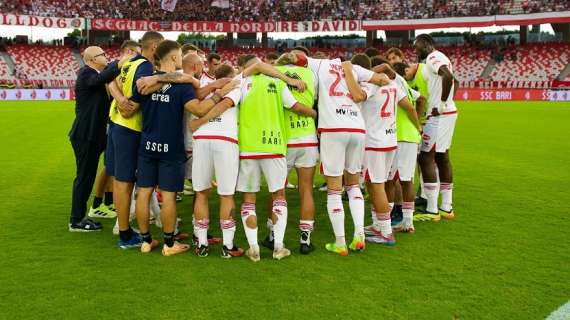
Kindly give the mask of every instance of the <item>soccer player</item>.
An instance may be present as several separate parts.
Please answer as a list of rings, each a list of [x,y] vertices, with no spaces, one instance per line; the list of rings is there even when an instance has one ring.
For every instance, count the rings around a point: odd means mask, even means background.
[[[428,109],[428,115],[423,131],[420,158],[420,163],[427,199],[427,205],[425,214],[417,218],[427,217],[431,220],[438,220],[440,216],[446,219],[453,219],[455,215],[452,206],[452,192],[453,184],[451,163],[449,159],[449,151],[457,117],[457,109],[453,100],[453,92],[454,83],[453,68],[449,59],[441,52],[435,49],[433,39],[427,33],[417,36],[413,45],[420,60],[425,60],[424,76],[429,90]],[[438,186],[442,197],[442,203],[438,211]],[[439,172],[439,187],[437,181],[436,168],[435,163]]]
[[[352,71],[352,63],[367,69],[371,69],[371,61],[366,55],[358,54],[352,58],[352,62],[343,62],[348,87],[355,101],[362,101],[362,111],[366,126],[366,136],[364,162],[364,174],[372,203],[373,213],[373,226],[368,229],[370,236],[365,239],[369,242],[394,245],[395,241],[392,231],[390,219],[390,210],[384,187],[384,183],[388,180],[393,160],[398,149],[396,135],[396,107],[400,106],[408,113],[419,130],[419,122],[414,108],[406,96],[406,92],[402,91],[394,80],[386,86],[381,87],[368,83],[357,84]]]
[[[349,247],[351,250],[360,251],[365,249],[364,220],[364,199],[359,186],[359,179],[364,151],[365,125],[358,104],[350,97],[340,59],[310,59],[305,54],[309,51],[305,49],[282,55],[277,64],[294,64],[304,66],[308,65],[318,82],[318,130],[321,134],[320,149],[321,169],[326,179],[328,191],[327,202],[327,209],[335,235],[336,241],[325,246],[327,250],[343,256],[348,255],[348,250],[346,245],[344,227],[344,210],[342,201],[343,175],[346,171],[346,189],[349,200],[349,205],[355,227],[354,237]],[[358,82],[370,82],[380,85],[388,84],[390,80],[384,75],[356,66],[353,71]]]
[[[268,54],[264,57],[264,62],[271,65],[275,64],[275,63],[279,57],[276,52],[272,52]]]

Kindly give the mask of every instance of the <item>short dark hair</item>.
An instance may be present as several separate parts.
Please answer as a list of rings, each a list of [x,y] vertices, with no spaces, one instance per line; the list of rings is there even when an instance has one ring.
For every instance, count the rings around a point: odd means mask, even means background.
[[[135,49],[133,48],[141,47],[141,44],[135,41],[131,40],[126,40],[124,41],[123,41],[120,47],[120,51],[121,55],[126,49],[130,48]]]
[[[304,52],[308,57],[310,53],[309,49],[304,46],[296,46],[291,50],[296,50]]]
[[[234,71],[233,67],[229,65],[224,63],[225,64],[222,64],[216,69],[215,74],[215,78],[218,79],[229,77]]]
[[[384,64],[389,64],[389,62],[387,60],[380,56],[375,56],[371,58],[371,66],[372,68],[379,65]]]
[[[155,52],[155,61],[159,61],[163,59],[172,51],[178,49],[180,49],[180,45],[178,42],[171,40],[164,40],[159,43],[157,48]]]
[[[148,31],[143,34],[143,36],[140,41],[142,49],[147,49],[149,48],[154,44],[163,40],[164,40],[164,37],[159,33],[155,31]]]
[[[433,46],[434,44],[434,39],[428,34],[421,34],[416,37],[416,41],[421,41],[425,43]]]
[[[265,56],[265,59],[270,60],[277,60],[279,57],[277,53],[273,52],[270,53]]]
[[[238,57],[237,62],[238,66],[241,67],[245,66],[250,60],[257,58],[256,55],[252,54],[243,54]]]
[[[396,73],[403,77],[405,76],[405,69],[409,67],[410,66],[406,63],[400,62],[402,63],[395,63],[392,67]]]
[[[371,58],[377,56],[379,56],[381,53],[379,49],[372,47],[368,47],[364,52],[364,54]]]
[[[369,57],[365,54],[355,54],[352,58],[351,60],[352,64],[358,65],[366,69],[371,69],[371,61]]]
[[[190,51],[196,51],[201,50],[198,47],[192,44],[187,44],[189,43],[182,45],[181,50],[182,48],[182,54],[185,55]]]
[[[207,55],[207,60],[209,63],[213,62],[211,61],[215,59],[217,60],[221,60],[221,56],[219,54],[215,53],[211,53]]]
[[[389,49],[386,52],[385,56],[387,57],[391,54],[393,54],[403,59],[405,58],[403,53],[399,48],[393,47]]]

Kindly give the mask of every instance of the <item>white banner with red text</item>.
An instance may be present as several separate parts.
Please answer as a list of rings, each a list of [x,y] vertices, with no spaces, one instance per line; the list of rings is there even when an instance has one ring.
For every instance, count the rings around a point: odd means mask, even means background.
[[[85,29],[87,25],[87,19],[83,18],[69,18],[47,17],[34,16],[24,15],[10,14],[0,13],[0,25],[21,26],[39,27],[50,28],[70,28]]]
[[[73,100],[74,96],[73,89],[0,89],[0,101],[24,101],[47,100],[54,101],[69,100]]]

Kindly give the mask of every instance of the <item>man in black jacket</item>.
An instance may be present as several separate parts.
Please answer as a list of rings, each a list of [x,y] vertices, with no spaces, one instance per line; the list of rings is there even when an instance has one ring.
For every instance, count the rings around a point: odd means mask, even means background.
[[[69,232],[88,232],[101,230],[101,224],[85,218],[87,203],[91,193],[96,176],[100,155],[105,150],[106,136],[106,130],[111,99],[107,89],[106,84],[112,81],[119,75],[121,62],[115,60],[109,64],[105,53],[101,47],[87,47],[82,55],[86,65],[79,70],[75,88],[76,105],[75,109],[76,117],[71,129],[69,136],[75,155],[77,170],[73,185],[71,214],[69,224]]]

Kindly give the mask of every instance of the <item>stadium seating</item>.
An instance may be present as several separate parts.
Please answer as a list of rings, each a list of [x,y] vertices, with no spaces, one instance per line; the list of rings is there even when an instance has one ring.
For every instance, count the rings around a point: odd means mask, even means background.
[[[0,80],[12,80],[15,78],[14,77],[7,63],[5,62],[4,58],[0,56]]]
[[[276,20],[289,21],[331,19],[409,19],[491,15],[498,14],[514,14],[570,10],[570,0],[458,0],[454,1],[430,0],[410,0],[406,1],[396,0],[379,1],[371,0],[284,0],[280,1],[268,0],[227,0],[228,8],[212,7],[212,1],[179,1],[174,12],[160,10],[161,1],[133,0],[134,1],[118,0],[84,1],[46,0],[32,0],[0,1],[0,12],[46,16],[77,17],[79,16],[89,18],[99,17],[161,20],[236,21],[253,21]],[[225,1],[215,1],[220,4]]]
[[[492,80],[501,81],[537,81],[539,82],[551,80],[557,77],[564,68],[570,61],[570,46],[561,44],[541,45],[537,45],[528,45],[518,47],[505,54],[505,60],[497,63],[490,75]]]
[[[76,77],[76,72],[79,68],[79,64],[69,48],[61,46],[27,45],[14,45],[8,47],[7,51],[12,57],[18,69],[18,72],[22,73],[27,80],[74,80]]]

